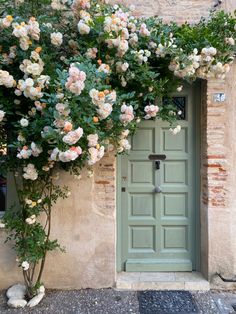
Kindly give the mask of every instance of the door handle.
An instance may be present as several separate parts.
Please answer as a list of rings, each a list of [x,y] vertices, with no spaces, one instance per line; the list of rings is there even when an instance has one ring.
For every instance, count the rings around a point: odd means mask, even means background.
[[[160,186],[156,186],[154,189],[154,193],[162,193],[162,190]]]

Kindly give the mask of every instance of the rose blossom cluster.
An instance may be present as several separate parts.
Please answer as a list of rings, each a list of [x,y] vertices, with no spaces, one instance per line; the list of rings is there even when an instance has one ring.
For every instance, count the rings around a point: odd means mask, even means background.
[[[155,105],[149,105],[145,106],[144,110],[146,114],[144,117],[146,119],[148,119],[156,117],[158,112],[159,112],[159,107]]]
[[[25,219],[25,222],[29,225],[31,225],[35,223],[36,221],[36,215],[31,215],[31,216]]]
[[[22,63],[20,65],[20,70],[28,76],[29,75],[36,76],[40,76],[44,69],[44,63],[40,57],[39,53],[35,52],[37,51],[32,51],[31,54],[31,60],[29,59],[24,59]]]
[[[96,147],[98,144],[98,134],[89,134],[87,137],[88,142],[88,146],[91,147]]]
[[[90,147],[88,150],[89,156],[88,163],[89,165],[93,165],[101,159],[104,155],[105,150],[104,146],[99,147],[99,145],[96,147]]]
[[[11,88],[15,85],[15,81],[12,75],[10,75],[8,71],[0,70],[0,87],[1,85],[7,87],[7,88]]]
[[[88,148],[89,146],[88,153],[89,153],[88,160],[88,165],[93,165],[98,161],[104,156],[104,152],[105,150],[104,146],[100,146],[100,144],[98,144],[98,134],[90,134],[87,136],[88,144]]]
[[[138,63],[140,64],[145,63],[147,62],[149,57],[151,56],[151,52],[148,50],[147,49],[143,50],[142,49],[138,51],[132,51],[132,52],[135,56]]]
[[[229,72],[230,66],[228,63],[224,64],[220,62],[215,63],[215,59],[217,54],[216,48],[212,47],[206,47],[201,50],[200,54],[196,48],[193,51],[193,53],[185,57],[185,60],[181,60],[179,56],[175,57],[169,65],[169,69],[174,72],[174,75],[181,78],[193,77],[197,77],[205,79],[214,78],[225,79],[225,74]]]
[[[97,112],[100,118],[102,119],[106,119],[111,113],[113,109],[113,105],[116,100],[116,92],[114,91],[105,90],[103,91],[99,91],[95,89],[91,89],[89,94],[92,100],[93,104],[94,104],[98,107]]]
[[[76,129],[76,130],[68,132],[62,139],[64,143],[69,144],[67,145],[72,145],[76,144],[83,135],[83,129],[79,127],[79,128]]]
[[[85,87],[86,73],[80,70],[73,64],[72,64],[69,69],[69,76],[65,85],[66,88],[72,93],[78,95],[80,95],[83,90]]]
[[[38,41],[40,38],[40,31],[39,24],[34,17],[31,17],[28,23],[23,22],[19,24],[20,23],[12,23],[13,29],[13,35],[18,38],[19,38],[20,44],[21,49],[26,51],[27,50],[28,50],[31,43],[31,39]]]
[[[16,87],[15,93],[17,96],[21,96],[23,92],[25,97],[34,100],[41,98],[43,94],[42,90],[49,85],[50,77],[47,75],[42,75],[42,73],[44,69],[44,63],[40,57],[39,53],[36,51],[40,51],[42,49],[39,47],[35,49],[37,50],[31,52],[30,59],[24,59],[20,65],[20,69],[25,75],[24,74],[24,79],[19,80],[17,84],[17,89]],[[28,76],[32,76],[32,78],[30,77]]]
[[[85,54],[87,58],[92,59],[96,59],[98,51],[99,50],[95,47],[91,48],[88,48],[86,53]]]
[[[35,100],[43,97],[42,87],[39,86],[36,80],[36,83],[32,78],[28,78],[24,80],[19,80],[17,84],[17,90],[16,88],[15,93],[17,96],[21,96],[23,92],[23,95],[27,98],[31,98],[29,99]]]
[[[103,63],[102,62],[98,68],[98,72],[102,72],[106,74],[109,74],[110,72],[110,66],[107,64]]]
[[[92,26],[93,22],[89,13],[84,10],[80,10],[79,13],[79,17],[80,19],[77,25],[78,30],[81,35],[85,35],[89,34],[91,29],[90,26],[91,24]]]
[[[124,63],[120,61],[116,63],[116,72],[119,73],[126,72],[128,70],[129,66],[130,65],[126,62],[124,62]]]
[[[148,29],[146,24],[144,23],[142,23],[140,27],[139,33],[141,37],[149,37],[150,35],[150,31]]]
[[[56,128],[61,129],[63,130],[61,131],[67,132],[71,131],[73,127],[73,124],[69,121],[70,117],[69,118],[70,110],[70,109],[67,103],[57,103],[55,107],[54,114],[54,119],[55,117],[54,123],[53,123]]]
[[[131,148],[131,146],[127,138],[129,134],[129,130],[125,130],[121,133],[118,143],[118,147],[117,151],[120,153],[126,150],[130,150]]]
[[[126,105],[125,103],[121,106],[121,110],[120,121],[124,124],[126,124],[132,121],[134,118],[133,106],[131,105]]]
[[[26,146],[26,145],[22,147],[22,148],[17,155],[17,158],[22,159],[28,159],[31,155],[35,157],[38,157],[42,152],[43,151],[41,146],[38,145],[33,142],[32,142],[30,146],[31,147]]]
[[[38,173],[34,165],[30,163],[25,167],[23,169],[24,173],[23,174],[23,178],[27,180],[31,180],[33,181],[37,180],[38,176]]]
[[[69,150],[63,151],[62,151],[57,148],[55,148],[51,151],[50,156],[50,160],[52,161],[56,161],[58,160],[62,162],[68,162],[76,160],[82,153],[82,150],[80,146],[73,146],[68,149]]]
[[[128,12],[123,12],[117,5],[117,9],[114,14],[111,15],[106,17],[104,23],[104,31],[109,34],[109,39],[105,40],[108,46],[108,48],[116,48],[117,50],[117,54],[119,57],[123,57],[128,50],[129,48],[129,41],[128,41],[130,37],[129,29],[131,32],[135,32],[136,28],[135,27],[128,29],[128,26],[130,21],[130,17]]]
[[[6,28],[10,27],[13,21],[13,17],[10,15],[9,15],[5,16],[6,17],[0,19],[0,29],[2,28]]]

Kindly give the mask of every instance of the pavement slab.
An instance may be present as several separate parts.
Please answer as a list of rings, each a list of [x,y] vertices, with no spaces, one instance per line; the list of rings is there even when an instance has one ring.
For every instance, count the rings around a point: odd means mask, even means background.
[[[232,306],[236,304],[236,292],[216,291],[154,291],[150,290],[146,291],[120,291],[113,289],[85,289],[83,290],[62,291],[60,290],[46,290],[46,296],[38,306],[34,308],[15,309],[9,308],[6,304],[7,300],[5,295],[5,291],[0,292],[0,314],[24,314],[28,313],[41,314],[174,314],[187,314],[191,313],[206,314],[227,314],[236,313]]]
[[[6,304],[6,298],[4,293],[0,294],[0,314],[23,314],[27,313],[42,314],[108,314],[114,313],[121,314],[139,314],[139,304],[136,292],[121,291],[117,291],[113,289],[101,289],[97,290],[93,289],[83,289],[85,290],[61,291],[47,291],[46,296],[38,306],[31,309],[26,307],[22,309],[11,309]]]

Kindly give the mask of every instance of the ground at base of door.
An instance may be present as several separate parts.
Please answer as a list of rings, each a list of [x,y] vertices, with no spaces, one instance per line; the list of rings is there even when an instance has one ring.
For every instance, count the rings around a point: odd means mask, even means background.
[[[156,291],[152,290],[146,291],[120,291],[112,289],[87,289],[83,290],[63,291],[48,290],[46,296],[40,304],[36,308],[32,309],[27,308],[21,309],[12,309],[7,307],[5,293],[3,290],[0,294],[0,314],[23,314],[27,313],[42,314],[132,314],[178,314],[196,313],[203,314],[223,314],[236,313],[234,309],[234,304],[236,310],[236,292],[214,291],[185,291],[181,290],[173,291]]]

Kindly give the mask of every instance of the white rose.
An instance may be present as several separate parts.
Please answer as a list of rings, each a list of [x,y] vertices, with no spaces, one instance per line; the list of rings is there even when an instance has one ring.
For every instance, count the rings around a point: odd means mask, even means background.
[[[24,118],[23,117],[20,121],[21,126],[23,127],[27,127],[29,123],[30,122],[26,119]]]
[[[90,27],[86,24],[85,24],[83,20],[80,20],[77,26],[78,28],[79,33],[82,35],[84,35],[89,34],[90,30]]]
[[[28,164],[27,166],[23,168],[24,171],[23,178],[27,180],[37,180],[38,176],[38,173],[34,165],[32,164]]]
[[[51,43],[56,46],[60,46],[62,44],[63,40],[63,35],[59,32],[53,32],[55,33],[51,33],[50,38],[51,36]]]
[[[181,86],[177,87],[177,91],[180,92],[181,92],[183,88],[182,84]]]
[[[0,121],[1,123],[5,115],[5,112],[2,110],[0,110]]]
[[[27,261],[23,261],[21,265],[24,271],[28,270],[30,265],[29,264]]]
[[[44,68],[42,64],[35,63],[31,63],[33,64],[27,67],[27,69],[28,73],[32,74],[34,76],[38,76],[42,73]]]
[[[97,145],[98,143],[98,135],[96,134],[91,134],[87,136],[87,140],[89,141],[88,145],[89,147],[93,147]]]

